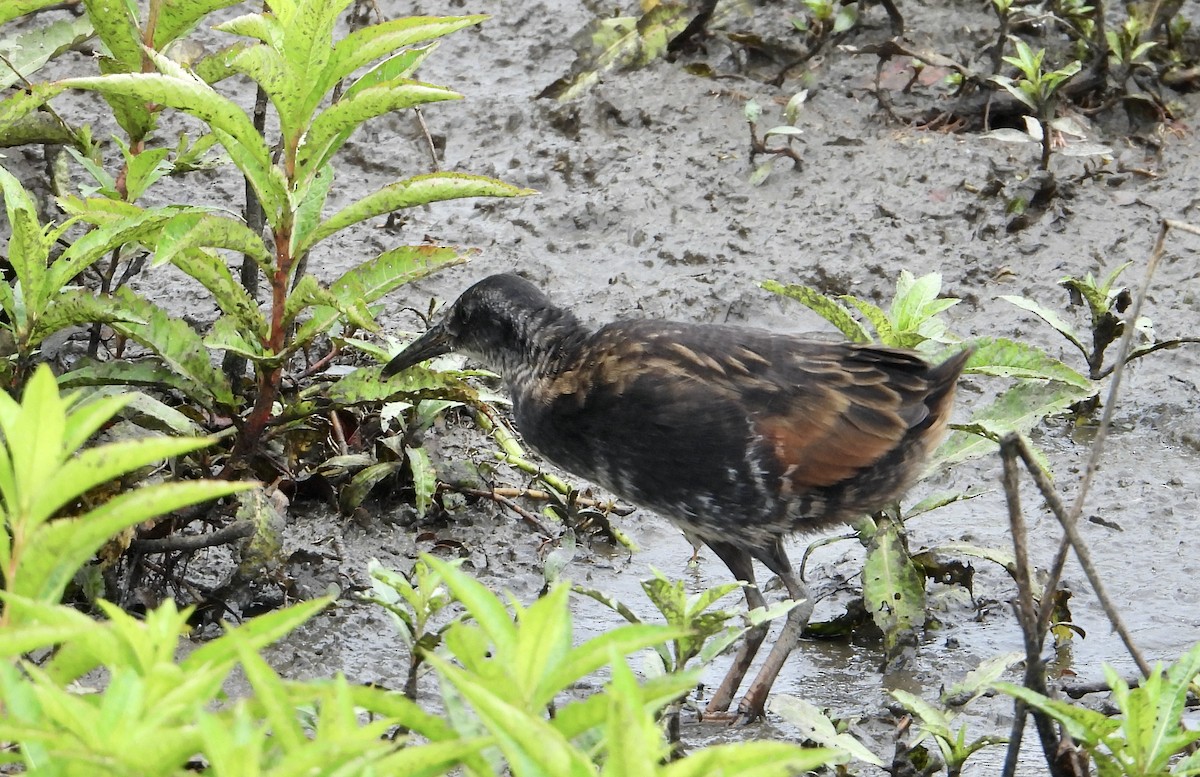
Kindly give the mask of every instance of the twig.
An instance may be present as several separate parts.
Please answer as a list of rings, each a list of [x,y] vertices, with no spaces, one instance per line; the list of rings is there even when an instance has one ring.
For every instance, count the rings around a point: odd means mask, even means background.
[[[159,539],[135,539],[130,544],[130,549],[142,553],[186,552],[229,543],[253,535],[255,531],[255,524],[250,521],[240,521],[208,534],[181,536],[171,536]]]
[[[1017,460],[1022,441],[1016,434],[1009,434],[1000,442],[1004,472],[1003,481],[1013,537],[1018,596],[1016,612],[1021,627],[1026,655],[1024,681],[1025,686],[1043,695],[1047,694],[1043,664],[1040,656],[1045,634],[1039,630],[1033,599],[1032,588],[1033,584],[1027,549],[1027,532],[1019,497],[1019,474]],[[1014,698],[1014,718],[1011,729],[1009,745],[1002,774],[1006,777],[1012,777],[1015,773],[1028,708],[1022,700]],[[1053,774],[1058,771],[1055,765],[1059,742],[1053,723],[1045,713],[1033,710],[1035,722],[1046,760]],[[1048,598],[1052,600],[1054,589],[1048,588]]]
[[[424,119],[422,111],[419,107],[414,107],[413,109],[425,138],[430,155],[432,166],[432,170],[436,173],[440,168],[440,164],[437,153],[437,150],[427,125]]]
[[[1132,637],[1116,609],[1091,559],[1090,553],[1076,525],[1078,516],[1082,509],[1082,499],[1077,499],[1070,513],[1065,513],[1053,486],[1034,458],[1023,438],[1016,437],[1016,450],[1029,471],[1051,510],[1063,527],[1066,536],[1065,540],[1073,549],[1108,619],[1144,675],[1149,675],[1150,668],[1133,641]],[[1048,624],[1053,605],[1051,595],[1043,602],[1039,626],[1045,628]],[[1061,564],[1057,564],[1051,571],[1050,580],[1056,584],[1061,574]],[[1095,446],[1103,442],[1098,433]],[[1061,548],[1057,560],[1065,559]],[[1054,589],[1047,587],[1046,590],[1052,594]]]
[[[779,156],[785,156],[791,159],[797,169],[803,169],[803,160],[799,153],[790,144],[778,147],[767,147],[765,139],[760,140],[757,136],[757,122],[748,122],[751,150],[749,156],[751,164],[758,154],[769,154]]]
[[[297,381],[305,380],[324,371],[334,360],[341,352],[341,347],[337,342],[333,342],[328,352],[320,357],[308,367],[295,377]]]
[[[577,496],[575,501],[577,505],[587,508],[593,508],[622,517],[627,516],[635,512],[635,508],[609,501]],[[542,501],[548,501],[552,498],[550,493],[542,490],[534,489],[523,489],[498,487],[493,489],[493,493],[509,498],[522,497]]]
[[[1065,564],[1068,546],[1073,549],[1106,615],[1144,676],[1149,676],[1151,671],[1107,593],[1104,585],[1092,562],[1087,546],[1076,527],[1101,458],[1119,394],[1121,380],[1132,346],[1134,326],[1126,325],[1120,342],[1105,407],[1075,501],[1068,511],[1023,437],[1014,433],[1005,436],[1000,442],[1004,471],[1004,484],[1012,526],[1017,569],[1018,595],[1017,613],[1024,637],[1026,652],[1025,686],[1045,696],[1045,679],[1040,660],[1040,652],[1052,616],[1054,595]],[[1045,587],[1046,594],[1034,623],[1030,622],[1033,608],[1023,516],[1020,509],[1016,465],[1019,456],[1051,511],[1063,526],[1064,534]],[[1127,319],[1130,323],[1137,320],[1155,271],[1163,255],[1166,235],[1172,227],[1200,236],[1200,229],[1184,223],[1164,219],[1148,261],[1145,274]],[[1051,773],[1059,773],[1071,754],[1062,749],[1074,747],[1066,735],[1060,741],[1050,728],[1049,719],[1035,711],[1035,719]],[[1025,713],[1024,705],[1018,700],[1015,704],[1016,713],[1003,773],[1006,777],[1014,774]]]
[[[1186,344],[1195,344],[1200,343],[1200,337],[1183,337],[1157,342],[1138,350],[1130,354],[1126,361],[1131,362],[1136,359],[1143,357],[1157,351],[1167,349],[1173,349]],[[1098,375],[1096,379],[1102,379],[1109,376],[1115,370],[1115,365],[1102,370]]]
[[[535,528],[541,534],[547,537],[556,537],[560,532],[556,531],[543,522],[538,516],[522,507],[511,499],[498,493],[495,489],[490,490],[478,489],[448,484],[440,483],[439,488],[449,490],[466,495],[490,499],[515,512],[521,519]]]

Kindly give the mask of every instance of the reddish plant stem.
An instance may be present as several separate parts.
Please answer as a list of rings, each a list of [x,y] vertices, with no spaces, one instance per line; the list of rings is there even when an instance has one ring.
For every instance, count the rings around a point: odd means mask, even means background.
[[[286,344],[286,333],[284,314],[288,291],[288,281],[292,264],[290,249],[291,221],[286,221],[274,235],[276,252],[275,270],[271,277],[272,305],[269,339],[265,344],[269,353],[276,356],[282,353]],[[257,394],[254,406],[244,422],[234,454],[235,459],[243,458],[257,447],[263,433],[271,420],[271,409],[278,395],[283,369],[281,365],[272,367],[259,373],[257,380]]]

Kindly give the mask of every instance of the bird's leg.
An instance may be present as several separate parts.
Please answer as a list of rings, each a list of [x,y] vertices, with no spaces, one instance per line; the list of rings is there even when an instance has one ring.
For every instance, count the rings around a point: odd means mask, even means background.
[[[794,573],[782,545],[782,541],[777,540],[769,552],[764,552],[757,556],[770,570],[779,576],[788,590],[790,597],[799,604],[789,611],[784,626],[771,651],[740,704],[738,709],[740,718],[745,722],[750,722],[762,717],[767,696],[784,663],[799,641],[801,634],[813,612],[813,603],[805,585]]]
[[[742,643],[725,677],[705,708],[705,715],[714,716],[727,712],[769,629],[767,622],[753,627],[744,635]],[[744,592],[748,608],[752,610],[759,607],[765,607],[766,602],[755,582],[752,558],[748,552],[736,546],[710,541],[708,545],[726,565],[737,580],[747,583]]]

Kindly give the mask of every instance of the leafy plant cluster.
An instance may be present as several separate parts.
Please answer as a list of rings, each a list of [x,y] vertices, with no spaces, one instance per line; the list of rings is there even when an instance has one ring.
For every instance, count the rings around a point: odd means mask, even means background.
[[[566,585],[556,585],[530,606],[509,605],[452,564],[426,556],[406,576],[374,568],[376,600],[388,607],[412,652],[413,668],[404,693],[353,685],[343,677],[305,682],[285,681],[258,652],[333,604],[318,598],[251,619],[179,657],[193,611],[168,600],[139,619],[101,600],[101,621],[59,602],[68,583],[112,535],[165,511],[247,490],[253,484],[215,480],[145,483],[93,507],[88,500],[97,487],[157,460],[214,444],[213,438],[166,438],[84,445],[129,400],[128,395],[85,398],[75,391],[64,396],[45,365],[34,371],[20,403],[0,392],[0,505],[5,523],[0,535],[0,603],[0,761],[39,774],[173,775],[197,770],[214,774],[350,774],[591,775],[660,774],[668,776],[726,774],[787,775],[848,759],[848,751],[765,741],[716,746],[667,762],[670,747],[654,715],[696,682],[696,672],[677,671],[639,683],[625,662],[630,653],[690,637],[687,626],[630,624],[575,646]],[[416,680],[420,665],[431,667],[441,682],[443,713],[433,715],[417,703]],[[580,699],[569,696],[574,683],[604,667],[612,672],[605,690]],[[223,688],[233,669],[240,668],[251,692],[227,699]],[[436,624],[452,604],[457,614]]]
[[[347,482],[342,505],[351,510],[380,479],[412,484],[422,508],[434,497],[429,465],[411,440],[430,411],[421,402],[484,403],[459,373],[414,371],[385,383],[370,363],[388,357],[374,317],[379,300],[400,286],[466,259],[464,250],[436,245],[401,245],[358,260],[338,278],[321,279],[307,269],[322,265],[332,239],[376,217],[456,198],[522,196],[531,192],[488,177],[434,169],[387,184],[355,200],[340,193],[338,156],[357,129],[383,115],[462,98],[451,89],[419,80],[416,73],[443,37],[483,22],[484,16],[399,18],[342,30],[340,18],[351,0],[276,0],[215,25],[224,47],[196,58],[192,32],[234,0],[83,1],[81,17],[34,24],[55,2],[22,0],[0,8],[1,51],[0,76],[12,90],[0,103],[0,147],[44,145],[53,170],[54,212],[43,216],[41,204],[11,170],[0,166],[0,186],[9,225],[5,284],[0,289],[0,385],[18,394],[42,361],[66,365],[62,386],[111,394],[111,386],[136,389],[123,414],[141,435],[216,435],[213,447],[175,470],[231,478],[247,474],[288,487],[313,475],[335,485]],[[155,283],[129,284],[140,273],[162,273],[167,265],[191,280],[193,292],[215,312],[210,319],[190,323],[158,297]],[[109,111],[100,121],[117,132],[110,145],[97,139],[91,126],[67,121],[55,108],[56,98],[67,92],[95,92]],[[200,169],[246,191],[241,207],[174,199],[210,188],[193,180]],[[355,433],[384,400],[404,403],[391,426],[403,428],[408,445]],[[90,328],[85,354],[72,359],[60,343],[80,326]],[[56,59],[80,74],[54,81],[36,81],[40,69]],[[101,51],[97,59],[72,56],[73,47],[90,38]],[[248,82],[258,91],[254,106],[238,100]],[[170,141],[184,115],[189,129]],[[203,317],[204,303],[186,312]],[[381,455],[387,467],[371,469]]]
[[[883,760],[801,699],[779,696],[772,706],[819,748],[763,740],[720,745],[683,755],[661,720],[695,687],[701,669],[688,666],[698,656],[702,665],[745,631],[728,623],[735,613],[711,608],[735,583],[692,595],[660,576],[645,583],[645,591],[666,622],[648,625],[596,591],[582,591],[624,613],[631,623],[579,644],[573,639],[568,585],[556,583],[529,606],[505,602],[452,563],[425,556],[405,575],[374,566],[372,600],[386,607],[410,653],[411,667],[403,692],[353,685],[344,678],[299,682],[282,679],[259,652],[333,603],[321,598],[254,618],[178,658],[192,613],[168,600],[139,619],[100,601],[101,621],[59,602],[67,583],[113,534],[165,510],[233,494],[252,485],[225,481],[147,482],[93,508],[89,497],[107,482],[169,455],[214,444],[212,438],[151,439],[84,445],[131,397],[61,395],[47,366],[36,369],[20,403],[0,393],[0,497],[5,523],[0,544],[4,586],[0,594],[0,734],[5,762],[37,773],[176,774],[197,769],[216,774],[288,774],[315,769],[331,774],[544,774],[788,775],[855,759],[881,767]],[[899,691],[892,695],[920,721],[914,750],[926,739],[936,742],[950,774],[957,774],[970,755],[1001,740],[953,729],[954,710],[990,686],[1012,694],[1060,719],[1110,774],[1196,774],[1195,757],[1172,758],[1197,737],[1180,723],[1185,697],[1200,665],[1200,647],[1165,674],[1158,669],[1141,688],[1132,689],[1109,673],[1122,716],[1114,719],[996,681],[1015,656],[993,660],[943,695],[944,708]],[[661,669],[639,684],[625,662],[642,649],[655,650]],[[418,681],[428,672],[438,679],[441,713],[431,713],[422,705]],[[577,696],[577,682],[604,668],[612,675],[602,691]],[[237,667],[251,690],[239,698],[226,698],[221,688]],[[749,624],[784,613],[788,605],[750,614]],[[102,685],[90,686],[96,668],[106,673]]]

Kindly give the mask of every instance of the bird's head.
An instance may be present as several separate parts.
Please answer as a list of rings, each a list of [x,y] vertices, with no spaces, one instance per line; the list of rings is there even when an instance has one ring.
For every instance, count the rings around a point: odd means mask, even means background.
[[[486,277],[469,288],[452,304],[445,309],[437,320],[426,332],[397,355],[384,368],[381,375],[385,379],[421,362],[449,352],[460,352],[478,359],[490,368],[509,376],[517,366],[534,363],[558,325],[569,323],[573,327],[578,325],[570,314],[556,306],[534,285],[516,275],[500,274]]]

